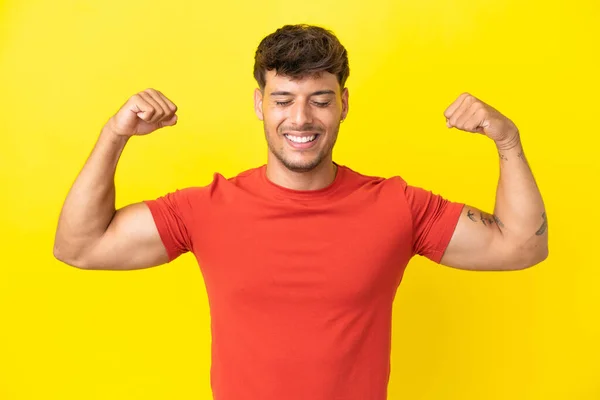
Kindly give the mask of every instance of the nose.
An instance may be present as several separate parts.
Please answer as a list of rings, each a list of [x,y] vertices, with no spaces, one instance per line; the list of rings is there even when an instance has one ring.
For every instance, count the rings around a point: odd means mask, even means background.
[[[290,120],[291,119],[296,127],[301,127],[307,124],[311,124],[313,122],[310,107],[302,102],[296,102],[292,105],[291,110]]]

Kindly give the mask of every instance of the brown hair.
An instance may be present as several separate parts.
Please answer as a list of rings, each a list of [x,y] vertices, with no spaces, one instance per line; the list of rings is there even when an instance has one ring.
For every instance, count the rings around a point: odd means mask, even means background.
[[[285,25],[264,38],[260,43],[255,53],[254,76],[261,90],[266,86],[266,71],[275,70],[278,75],[283,75],[295,79],[316,75],[324,71],[335,74],[342,89],[349,75],[349,68],[347,51],[332,32],[321,27],[303,24],[297,25]]]

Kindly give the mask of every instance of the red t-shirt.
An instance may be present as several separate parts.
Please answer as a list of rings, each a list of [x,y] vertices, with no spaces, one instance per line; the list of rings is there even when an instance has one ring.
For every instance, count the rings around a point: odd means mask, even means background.
[[[179,190],[147,202],[171,261],[189,250],[195,255],[204,278],[210,306],[212,342],[211,386],[215,400],[386,400],[390,368],[392,304],[407,263],[416,253],[439,263],[455,229],[463,204],[449,201],[429,191],[408,185],[401,177],[384,178],[365,176],[340,165],[334,182],[324,189],[310,191],[297,191],[278,186],[267,179],[264,165],[228,179],[217,173],[210,185]]]

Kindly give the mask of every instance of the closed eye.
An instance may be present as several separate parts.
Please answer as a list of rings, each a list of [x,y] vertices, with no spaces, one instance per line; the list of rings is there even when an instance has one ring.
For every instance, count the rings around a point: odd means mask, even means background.
[[[287,101],[277,101],[275,102],[277,106],[285,106],[291,103],[291,100]],[[315,105],[319,107],[326,107],[332,102],[314,102]]]

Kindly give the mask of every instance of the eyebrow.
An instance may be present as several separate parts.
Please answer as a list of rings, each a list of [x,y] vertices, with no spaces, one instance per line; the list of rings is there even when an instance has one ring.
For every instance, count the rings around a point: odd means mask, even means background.
[[[321,95],[334,94],[335,96],[335,92],[332,90],[320,90],[315,92],[314,92],[309,96],[316,96]],[[271,92],[270,95],[273,96],[286,96],[293,95],[293,93],[286,91],[278,91],[274,92]]]

